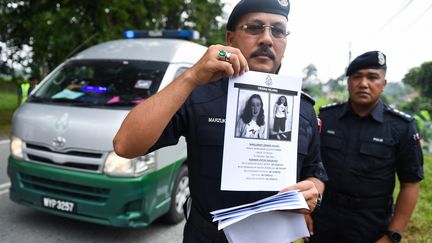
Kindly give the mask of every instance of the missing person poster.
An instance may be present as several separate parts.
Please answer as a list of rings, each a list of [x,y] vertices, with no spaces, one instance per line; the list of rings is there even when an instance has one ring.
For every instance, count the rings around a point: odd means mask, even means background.
[[[229,80],[228,93],[222,172],[221,190],[244,191],[278,191],[288,186],[296,183],[297,167],[297,145],[301,88],[301,79],[280,75],[250,71],[242,75]]]

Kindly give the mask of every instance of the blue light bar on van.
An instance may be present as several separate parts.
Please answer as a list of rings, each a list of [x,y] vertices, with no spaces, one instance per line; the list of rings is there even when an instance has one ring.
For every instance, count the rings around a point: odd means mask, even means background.
[[[124,37],[128,39],[147,38],[175,38],[179,39],[196,40],[200,38],[200,33],[194,30],[162,30],[158,31],[136,30],[128,30],[124,32]]]
[[[88,93],[106,93],[108,89],[106,87],[100,86],[83,86],[82,89],[83,92]]]

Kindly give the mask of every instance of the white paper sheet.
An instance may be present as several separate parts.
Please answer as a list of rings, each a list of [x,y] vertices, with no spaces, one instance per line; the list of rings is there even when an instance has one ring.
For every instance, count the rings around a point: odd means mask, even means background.
[[[53,99],[61,99],[59,98],[72,99],[70,100],[77,99],[79,97],[84,95],[84,93],[82,92],[78,92],[67,89],[65,89],[60,92],[56,94],[51,97]]]
[[[297,190],[277,194],[251,203],[250,203],[228,208],[216,210],[211,212],[213,218],[213,222],[218,221],[218,230],[222,229],[247,218],[255,214],[272,211],[279,210],[309,209],[308,208],[307,204],[302,194]]]
[[[305,215],[280,211],[273,211],[256,214],[229,226],[223,229],[227,238],[230,243],[266,243],[270,242],[275,243],[288,243],[303,237],[309,237],[309,233],[305,221],[304,216]]]
[[[228,93],[224,147],[221,186],[221,190],[244,191],[279,191],[285,187],[296,183],[297,167],[297,146],[301,84],[301,79],[280,75],[249,71],[242,75],[229,80]],[[276,110],[285,117],[276,119]],[[254,113],[254,109],[260,112],[256,117],[249,115]],[[279,128],[274,131],[276,123],[280,124]],[[278,100],[284,100],[282,104],[278,104]]]

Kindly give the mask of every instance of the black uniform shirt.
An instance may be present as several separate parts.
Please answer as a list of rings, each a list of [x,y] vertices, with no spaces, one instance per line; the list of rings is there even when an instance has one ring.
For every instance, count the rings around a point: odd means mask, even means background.
[[[187,143],[188,163],[191,195],[195,206],[210,219],[208,212],[218,209],[234,206],[250,202],[275,194],[277,192],[252,192],[220,191],[222,166],[223,151],[227,98],[228,80],[225,79],[217,82],[213,82],[195,89],[173,118],[152,150],[177,143],[180,136],[185,136]],[[299,132],[297,174],[299,179],[304,179],[308,177],[315,177],[325,181],[327,176],[321,161],[319,150],[319,137],[317,133],[317,118],[311,102],[302,96],[300,111],[300,128]]]
[[[405,114],[391,108],[380,101],[374,110],[368,116],[360,117],[351,110],[349,102],[341,104],[335,104],[321,108],[319,116],[322,122],[321,141],[321,153],[324,164],[330,180],[325,184],[327,189],[355,197],[391,197],[395,183],[395,171],[401,182],[415,182],[423,179],[423,157],[418,134],[412,118]]]

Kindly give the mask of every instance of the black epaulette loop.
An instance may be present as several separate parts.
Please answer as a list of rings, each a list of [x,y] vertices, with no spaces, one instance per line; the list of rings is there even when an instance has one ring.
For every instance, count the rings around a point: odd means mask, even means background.
[[[328,109],[342,105],[344,103],[335,102],[333,103],[327,104],[320,107],[319,109],[320,111]]]
[[[389,106],[386,106],[385,109],[386,111],[390,112],[390,113],[402,118],[405,120],[410,121],[412,121],[414,118],[410,115]]]
[[[301,96],[311,103],[313,105],[315,105],[315,100],[308,94],[303,91],[301,92]]]

